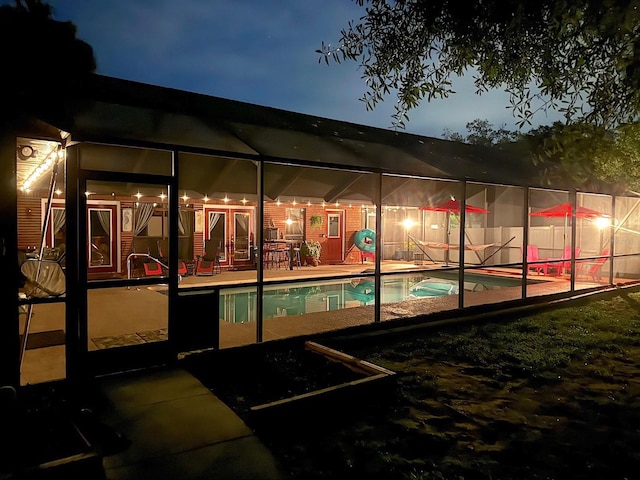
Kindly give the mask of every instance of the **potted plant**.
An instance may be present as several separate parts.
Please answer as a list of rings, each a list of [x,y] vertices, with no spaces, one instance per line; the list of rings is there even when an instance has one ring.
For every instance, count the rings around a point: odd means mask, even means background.
[[[321,245],[320,242],[313,240],[310,240],[303,242],[300,251],[301,258],[304,259],[305,263],[310,265],[317,266],[320,262]]]

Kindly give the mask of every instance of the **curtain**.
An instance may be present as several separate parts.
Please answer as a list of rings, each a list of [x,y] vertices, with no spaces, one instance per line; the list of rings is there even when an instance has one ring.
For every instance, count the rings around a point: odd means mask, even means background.
[[[211,234],[222,216],[222,214],[221,213],[209,212],[209,230],[207,238],[211,239]]]
[[[145,229],[153,215],[154,207],[152,203],[138,203],[134,211],[134,235],[137,236]]]
[[[101,226],[106,234],[110,236],[111,230],[111,210],[96,210],[95,212],[97,216]]]
[[[178,223],[179,231],[179,235],[186,235],[190,236],[194,231],[194,223],[195,223],[193,211],[189,210],[179,210]]]
[[[61,230],[64,226],[66,222],[66,213],[65,209],[61,208],[52,208],[52,227],[54,235]]]

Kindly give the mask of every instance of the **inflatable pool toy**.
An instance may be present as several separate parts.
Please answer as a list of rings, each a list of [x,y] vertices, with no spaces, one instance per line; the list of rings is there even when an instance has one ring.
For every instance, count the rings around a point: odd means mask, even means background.
[[[362,229],[354,233],[354,243],[357,248],[363,252],[368,253],[375,253],[375,238],[376,232],[370,229]]]
[[[424,280],[417,283],[408,289],[411,297],[431,297],[451,295],[458,293],[458,286],[454,284],[442,282],[435,282],[431,280]]]
[[[375,299],[375,285],[374,281],[366,280],[360,282],[355,285],[347,286],[346,292],[354,299],[366,304],[371,301]]]

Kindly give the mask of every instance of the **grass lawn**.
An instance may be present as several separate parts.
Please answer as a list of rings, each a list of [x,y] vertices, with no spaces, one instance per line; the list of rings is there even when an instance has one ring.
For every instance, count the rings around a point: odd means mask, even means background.
[[[335,421],[314,422],[314,412],[293,428],[260,429],[257,433],[272,450],[292,478],[477,479],[639,479],[640,465],[640,293],[620,291],[599,300],[584,301],[545,311],[484,324],[469,324],[421,330],[391,337],[377,336],[365,340],[325,344],[397,372],[396,388],[383,398],[367,398],[347,415],[335,415]],[[233,408],[239,408],[233,397],[226,397],[214,384],[208,386]],[[244,404],[252,400],[242,397]]]

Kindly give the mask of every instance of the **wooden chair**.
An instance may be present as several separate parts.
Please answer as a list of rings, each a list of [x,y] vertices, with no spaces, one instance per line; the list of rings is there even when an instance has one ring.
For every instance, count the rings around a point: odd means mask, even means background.
[[[609,249],[604,249],[601,253],[599,258],[592,260],[583,260],[576,262],[576,278],[586,277],[600,284],[601,278],[601,271],[604,264],[609,259],[610,251]]]
[[[565,247],[563,253],[561,257],[556,259],[548,259],[545,263],[541,265],[542,270],[544,275],[548,274],[550,270],[556,270],[558,276],[566,271],[570,271],[571,267],[571,263],[572,247],[568,246],[569,247]],[[579,256],[581,250],[580,247],[573,248],[575,258]]]
[[[540,261],[539,254],[539,250],[538,246],[532,245],[527,245],[527,252],[526,259],[528,266],[528,270],[530,271],[532,270],[539,274],[543,269],[541,263],[534,263]],[[521,245],[520,249],[522,254],[524,251],[524,249]]]

